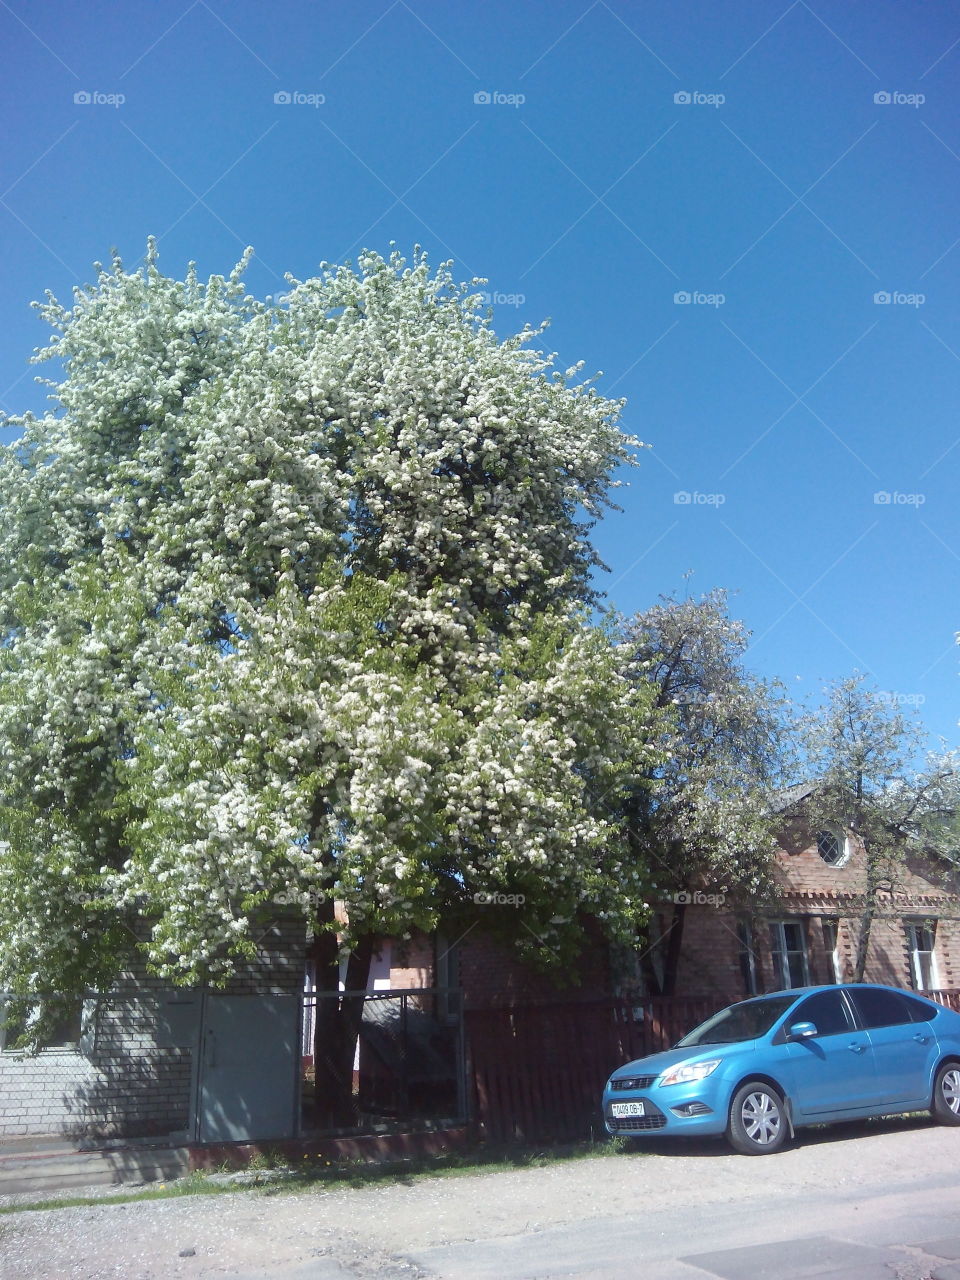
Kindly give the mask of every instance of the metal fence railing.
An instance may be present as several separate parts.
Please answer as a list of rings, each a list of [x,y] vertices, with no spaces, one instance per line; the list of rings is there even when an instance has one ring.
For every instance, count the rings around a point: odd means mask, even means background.
[[[434,988],[366,992],[310,993],[303,997],[302,1034],[302,1128],[307,1132],[332,1127],[377,1132],[414,1123],[432,1126],[465,1122],[468,1110],[462,996],[460,990]],[[338,1094],[341,1107],[332,1122],[326,1094]],[[336,1062],[327,1051],[327,1041],[337,1046]]]

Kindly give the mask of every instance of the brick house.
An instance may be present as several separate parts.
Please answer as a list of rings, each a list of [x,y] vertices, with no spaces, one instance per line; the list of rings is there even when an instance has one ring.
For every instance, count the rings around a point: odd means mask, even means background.
[[[458,936],[444,933],[427,934],[416,930],[409,939],[381,938],[378,942],[370,972],[369,989],[382,991],[424,988],[456,988],[462,992],[465,1008],[555,1000],[573,1001],[606,996],[612,991],[613,973],[608,950],[599,935],[586,943],[574,969],[559,983],[556,974],[526,966],[509,945],[496,939],[475,924]],[[308,991],[312,982],[308,975]]]
[[[453,989],[462,993],[462,1004],[466,1010],[501,1005],[594,999],[608,995],[614,987],[609,951],[600,941],[586,947],[568,981],[559,984],[556,975],[526,966],[508,945],[497,940],[475,925],[456,936],[440,932],[431,934],[415,931],[406,939],[382,937],[377,942],[372,959],[367,990],[375,992],[396,992],[428,988]],[[312,1055],[312,1024],[308,1008],[303,1030],[303,1055]],[[308,960],[305,990],[309,997],[314,989],[314,977]]]
[[[852,832],[836,829],[812,831],[803,816],[803,800],[813,788],[806,784],[783,792],[778,807],[784,818],[774,874],[777,894],[765,904],[745,904],[739,909],[707,901],[708,893],[692,894],[686,907],[676,993],[715,997],[719,1004],[783,987],[853,980],[868,876],[863,846]],[[939,860],[913,858],[899,870],[896,883],[888,883],[880,892],[867,950],[865,979],[923,991],[960,988],[960,877],[957,866]],[[669,931],[673,905],[659,911],[661,935]]]
[[[717,1005],[784,987],[851,980],[854,975],[866,886],[865,852],[853,833],[840,830],[811,831],[803,818],[803,801],[813,788],[807,783],[782,792],[777,805],[784,818],[774,872],[776,892],[767,902],[736,904],[706,888],[683,905],[683,924],[675,996],[711,1000]],[[384,940],[380,971],[384,986],[461,986],[467,1008],[496,1004],[595,999],[617,994],[642,997],[654,994],[641,976],[628,977],[631,965],[619,965],[600,938],[585,946],[570,984],[560,987],[551,976],[525,968],[509,951],[475,926],[452,944],[447,938],[416,935],[407,943]],[[864,979],[920,990],[960,989],[960,869],[942,861],[912,859],[900,871],[897,882],[881,892],[870,935]],[[676,903],[664,903],[653,911],[651,961],[660,966],[677,916]]]

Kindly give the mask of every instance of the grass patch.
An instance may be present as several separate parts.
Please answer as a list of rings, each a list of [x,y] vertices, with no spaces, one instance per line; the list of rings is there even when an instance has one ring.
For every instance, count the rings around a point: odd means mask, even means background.
[[[619,1156],[630,1149],[620,1138],[605,1141],[546,1146],[484,1147],[441,1155],[416,1157],[376,1164],[359,1161],[335,1162],[319,1157],[307,1157],[293,1166],[261,1161],[235,1173],[196,1171],[181,1179],[153,1184],[140,1190],[91,1197],[66,1196],[1,1207],[0,1215],[31,1211],[118,1204],[255,1190],[265,1195],[344,1188],[359,1189],[373,1185],[408,1184],[427,1179],[501,1173],[588,1158]]]
[[[422,1179],[505,1172],[519,1169],[534,1168],[580,1159],[620,1155],[627,1149],[623,1143],[614,1139],[600,1142],[583,1142],[550,1146],[492,1146],[435,1156],[414,1157],[378,1164],[362,1162],[336,1163],[319,1158],[306,1158],[297,1166],[290,1169],[286,1177],[269,1188],[271,1192],[288,1189],[290,1185],[319,1187],[345,1185],[359,1187],[384,1183],[407,1183]]]
[[[184,1177],[163,1183],[159,1182],[137,1191],[119,1191],[115,1194],[92,1196],[64,1196],[15,1205],[0,1206],[0,1215],[7,1215],[19,1212],[76,1207],[89,1207],[101,1204],[121,1204],[146,1200],[167,1199],[200,1194],[218,1194],[244,1189],[254,1183],[243,1183],[215,1182],[204,1172],[196,1171]]]

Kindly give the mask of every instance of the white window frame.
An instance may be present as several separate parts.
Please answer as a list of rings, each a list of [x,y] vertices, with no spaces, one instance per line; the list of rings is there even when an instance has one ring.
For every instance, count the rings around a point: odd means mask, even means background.
[[[778,989],[788,989],[810,985],[808,950],[808,942],[805,917],[793,917],[779,920],[770,921],[771,955]],[[785,929],[789,926],[795,926],[800,930],[801,946],[800,950],[788,947]],[[802,973],[800,982],[796,982],[791,979],[789,957],[799,955]]]
[[[842,980],[839,945],[839,919],[835,917],[823,917],[821,921],[824,940],[824,947],[828,957],[832,983],[839,984]]]
[[[831,826],[825,826],[816,832],[816,845],[818,854],[825,865],[836,868],[844,867],[849,858],[851,849],[848,835],[842,828]],[[829,860],[825,858],[820,848],[821,838],[825,835],[829,835],[835,840],[839,850],[836,860]]]
[[[748,920],[739,920],[736,925],[736,934],[739,946],[739,962],[747,996],[753,996],[761,993],[760,970],[757,960],[754,929],[752,923]]]
[[[926,991],[940,989],[940,979],[936,951],[937,919],[907,920],[905,926],[910,957],[911,977],[915,991]],[[929,941],[929,947],[920,945]]]

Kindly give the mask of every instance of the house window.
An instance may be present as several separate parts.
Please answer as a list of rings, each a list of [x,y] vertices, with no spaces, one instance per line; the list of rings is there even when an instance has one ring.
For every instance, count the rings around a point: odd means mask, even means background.
[[[848,842],[844,833],[838,829],[823,829],[816,834],[817,850],[822,860],[830,866],[841,866],[846,862],[848,855]]]
[[[79,998],[60,1003],[55,1019],[49,1023],[42,1038],[40,1047],[45,1049],[74,1048],[80,1043],[83,1030],[83,1000]],[[0,1051],[11,1049],[28,1028],[35,1025],[36,1019],[40,1011],[38,1007],[26,1005],[22,1001],[0,996]]]
[[[771,922],[770,927],[772,956],[778,985],[781,989],[789,989],[809,985],[805,922],[801,920]]]
[[[931,921],[907,923],[906,928],[913,986],[917,990],[925,991],[939,988],[939,977],[935,952],[936,934],[936,921]]]
[[[739,961],[744,990],[747,995],[755,995],[759,993],[760,989],[758,978],[758,966],[752,926],[749,921],[742,921],[737,924],[736,933],[739,945]]]
[[[457,943],[450,943],[446,936],[438,934],[435,939],[435,986],[438,990],[437,995],[437,1016],[442,1021],[456,1021],[460,1008],[460,994],[458,990],[460,983],[460,955]]]
[[[838,945],[838,921],[834,919],[822,919],[822,926],[824,947],[827,963],[827,981],[837,983],[841,982],[841,966]]]

